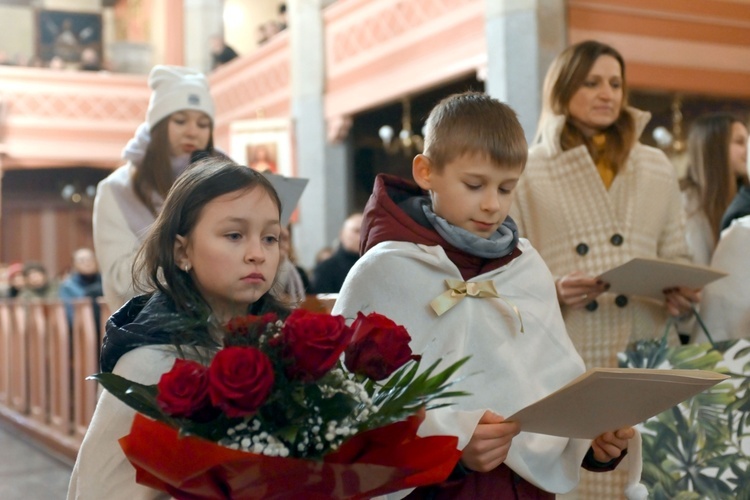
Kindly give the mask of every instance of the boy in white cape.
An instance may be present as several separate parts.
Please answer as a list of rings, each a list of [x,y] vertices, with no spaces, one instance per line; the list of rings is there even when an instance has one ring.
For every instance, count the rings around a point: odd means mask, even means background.
[[[348,274],[333,312],[353,319],[358,311],[382,313],[406,327],[412,337],[412,351],[423,356],[424,367],[440,359],[444,367],[466,356],[472,356],[460,371],[460,388],[472,395],[456,398],[450,407],[428,411],[420,435],[458,435],[462,457],[459,466],[445,483],[408,492],[410,498],[504,498],[551,499],[576,487],[581,465],[591,470],[611,470],[618,464],[635,430],[630,427],[608,432],[591,441],[520,432],[519,425],[503,418],[550,394],[584,372],[584,364],[567,335],[548,268],[527,240],[519,240],[514,222],[508,216],[514,189],[526,163],[527,145],[515,113],[508,106],[484,94],[471,92],[447,97],[433,109],[427,121],[424,153],[413,158],[413,173],[416,184],[391,176],[379,175],[364,214],[360,251],[363,255]]]

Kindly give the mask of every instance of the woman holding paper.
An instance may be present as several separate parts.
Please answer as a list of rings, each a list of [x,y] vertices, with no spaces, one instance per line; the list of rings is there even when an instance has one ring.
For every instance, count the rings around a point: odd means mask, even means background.
[[[570,337],[588,367],[617,367],[617,356],[634,340],[660,337],[669,315],[676,316],[689,313],[697,295],[688,289],[666,290],[662,303],[607,291],[610,286],[597,276],[636,257],[690,261],[685,239],[678,180],[674,169],[662,151],[640,144],[637,140],[649,119],[649,114],[627,106],[627,100],[624,59],[613,47],[594,41],[585,41],[567,48],[553,62],[544,81],[542,111],[535,140],[531,146],[525,171],[516,188],[516,201],[511,212],[521,235],[529,239],[548,265],[555,279],[558,298]],[[605,476],[583,473],[575,498],[615,498],[626,482],[625,474],[617,470]]]
[[[689,313],[697,295],[688,289],[665,290],[665,300],[662,304],[607,291],[609,286],[597,276],[638,256],[690,261],[685,239],[679,188],[674,168],[660,150],[640,144],[637,140],[651,115],[627,106],[625,64],[621,55],[612,47],[595,41],[585,41],[567,48],[552,63],[544,83],[542,111],[536,137],[530,151],[526,170],[517,187],[513,215],[521,233],[537,248],[555,276],[558,296],[570,336],[589,367],[617,367],[617,356],[631,341],[661,336],[668,315],[677,316]]]

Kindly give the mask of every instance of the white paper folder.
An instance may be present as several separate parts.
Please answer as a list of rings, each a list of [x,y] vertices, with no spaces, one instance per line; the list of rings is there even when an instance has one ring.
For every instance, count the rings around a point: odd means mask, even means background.
[[[282,204],[282,212],[280,216],[280,225],[285,226],[288,224],[293,212],[294,212],[305,188],[308,183],[308,179],[304,178],[287,177],[267,171],[263,173],[269,180],[277,192]]]
[[[593,368],[557,391],[510,416],[506,420],[519,422],[522,431],[574,438],[593,439],[605,432],[640,423],[729,378],[726,374],[701,370],[673,370],[618,368]]]
[[[648,297],[660,300],[664,298],[663,290],[680,286],[698,289],[709,283],[727,275],[727,273],[708,267],[659,259],[643,258],[634,258],[628,262],[603,273],[597,278],[611,284],[610,292]]]

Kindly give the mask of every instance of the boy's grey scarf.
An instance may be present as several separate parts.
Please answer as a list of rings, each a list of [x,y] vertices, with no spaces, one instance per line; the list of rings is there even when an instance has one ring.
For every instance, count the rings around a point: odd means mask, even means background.
[[[509,255],[516,247],[518,243],[518,231],[515,222],[508,216],[495,233],[489,238],[482,238],[466,230],[451,224],[446,220],[433,212],[429,199],[425,199],[422,203],[422,209],[428,220],[437,232],[449,243],[455,247],[472,255],[483,258],[499,258]]]

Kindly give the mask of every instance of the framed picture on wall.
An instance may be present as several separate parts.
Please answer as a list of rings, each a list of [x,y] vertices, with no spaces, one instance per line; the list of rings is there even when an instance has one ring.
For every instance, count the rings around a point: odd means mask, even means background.
[[[92,51],[96,54],[98,61],[102,61],[102,15],[97,13],[86,13],[70,11],[46,10],[36,10],[36,56],[42,61],[48,63],[54,58],[59,58],[64,65],[76,65]]]
[[[230,126],[230,155],[233,160],[262,172],[267,171],[289,177],[297,176],[293,160],[291,132],[291,122],[287,119],[252,119],[232,122]]]

